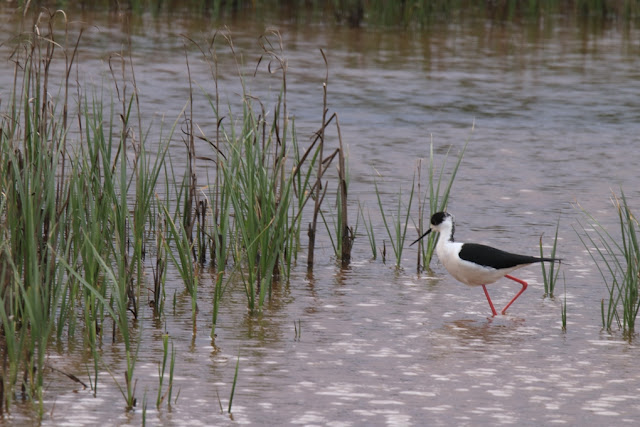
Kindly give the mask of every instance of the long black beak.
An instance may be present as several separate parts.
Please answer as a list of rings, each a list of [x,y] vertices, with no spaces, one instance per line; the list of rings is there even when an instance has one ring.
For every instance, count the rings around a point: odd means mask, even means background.
[[[409,245],[411,246],[413,245],[422,239],[429,234],[432,230],[430,227],[425,233],[412,243]]]

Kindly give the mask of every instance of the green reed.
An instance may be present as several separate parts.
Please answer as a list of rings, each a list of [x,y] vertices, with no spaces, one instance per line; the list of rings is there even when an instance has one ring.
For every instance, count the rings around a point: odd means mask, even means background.
[[[109,85],[85,90],[78,81],[77,94],[71,94],[69,83],[80,38],[67,46],[54,35],[52,22],[48,29],[35,29],[15,51],[15,84],[0,121],[0,346],[3,356],[1,408],[9,408],[20,388],[24,398],[37,401],[42,416],[47,351],[52,343],[82,339],[89,360],[86,364],[94,397],[102,384],[100,372],[109,371],[130,410],[136,406],[136,371],[142,331],[135,328],[150,304],[158,325],[165,316],[167,286],[173,286],[173,315],[177,314],[177,287],[184,286],[191,299],[193,319],[204,296],[198,288],[208,251],[216,287],[212,297],[212,338],[219,320],[218,313],[226,287],[240,276],[246,291],[249,310],[260,312],[275,283],[287,279],[299,253],[303,213],[308,200],[327,184],[322,179],[333,158],[338,159],[337,198],[340,213],[335,234],[342,243],[342,261],[353,238],[347,219],[348,171],[343,143],[325,158],[318,137],[306,150],[300,147],[286,105],[286,65],[275,47],[278,43],[261,39],[265,57],[282,67],[282,88],[272,107],[252,96],[245,83],[241,113],[219,114],[218,92],[209,97],[216,137],[198,136],[209,142],[214,155],[195,153],[192,98],[183,111],[188,164],[184,174],[175,172],[185,165],[175,165],[167,151],[178,122],[151,142],[145,129],[131,53],[112,54],[108,59]],[[171,354],[168,388],[164,390],[168,349],[165,342],[159,393],[156,404],[171,400],[175,350]],[[104,346],[111,344],[125,349],[124,373],[104,364]],[[195,170],[207,161],[216,177],[206,176],[206,188],[197,186]],[[49,66],[59,56],[65,61],[62,82],[54,82]],[[172,261],[183,282],[179,285],[167,283],[167,263]],[[212,65],[215,85],[217,56],[214,51],[203,49]],[[334,122],[339,133],[338,117],[323,117],[323,128]],[[239,78],[245,79],[237,57]],[[189,82],[190,98],[196,96]]]
[[[3,403],[8,409],[20,369],[24,371],[22,387],[25,397],[37,400],[39,414],[43,411],[42,405],[45,357],[48,344],[57,322],[69,320],[69,310],[59,308],[71,285],[64,280],[64,271],[57,267],[56,253],[70,255],[71,247],[66,237],[68,230],[68,212],[59,195],[69,191],[69,182],[60,182],[57,178],[66,163],[65,131],[54,122],[55,110],[48,102],[49,83],[47,71],[53,58],[54,44],[34,33],[32,42],[17,46],[14,55],[16,62],[14,86],[7,114],[3,115],[0,127],[0,191],[2,195],[0,217],[0,269],[2,273],[0,291],[0,317],[6,357],[2,363],[8,363],[8,377],[3,379]],[[63,94],[68,91],[68,86],[62,85]]]
[[[319,211],[326,230],[331,242],[336,258],[341,260],[342,265],[345,266],[349,264],[351,257],[351,247],[353,243],[355,233],[351,227],[349,227],[348,222],[346,197],[348,185],[348,170],[339,177],[340,183],[336,194],[335,205],[339,210],[338,214],[330,216],[331,226],[329,223],[322,209]],[[340,149],[338,153],[343,152]]]
[[[163,354],[162,362],[158,365],[158,377],[159,381],[157,398],[156,401],[156,407],[158,410],[166,398],[169,407],[171,404],[171,398],[173,387],[174,372],[176,352],[172,342],[171,345],[171,351],[169,352],[169,334],[164,334],[162,338]],[[166,391],[163,392],[163,387],[169,355],[170,353],[169,368],[169,376],[168,380],[169,382]]]
[[[378,205],[382,216],[383,222],[391,243],[395,258],[396,264],[396,268],[400,268],[402,256],[410,215],[411,207],[413,199],[415,187],[415,177],[414,177],[407,204],[403,210],[402,195],[402,190],[399,191],[396,214],[391,216],[388,222],[376,181],[375,186]]]
[[[308,152],[292,167],[288,156],[291,151],[276,147],[282,139],[275,121],[280,119],[277,115],[273,122],[267,124],[264,112],[256,115],[248,98],[245,102],[242,133],[226,133],[229,149],[227,160],[220,162],[224,180],[223,191],[227,191],[234,216],[234,229],[240,244],[234,251],[235,264],[243,263],[247,267],[239,269],[244,283],[250,310],[261,309],[266,296],[270,294],[274,278],[286,278],[291,268],[291,254],[297,252],[299,243],[300,215],[311,193],[305,188],[296,187],[298,176],[303,173],[305,186],[308,182],[310,173],[301,171]],[[295,147],[298,142],[293,138],[289,144]]]
[[[193,249],[193,245],[186,230],[182,226],[169,212],[167,207],[163,205],[164,215],[164,219],[168,226],[168,235],[170,239],[164,239],[165,249],[181,277],[187,291],[191,299],[192,317],[194,321],[197,310],[197,301],[198,277],[195,270],[193,257],[192,253]]]
[[[215,168],[215,178],[207,177],[207,187],[203,194],[210,211],[201,213],[206,217],[209,212],[211,216],[209,228],[204,226],[204,221],[201,229],[202,239],[208,240],[208,244],[203,242],[203,246],[208,246],[211,258],[210,263],[215,270],[215,285],[213,299],[211,338],[215,340],[219,309],[224,289],[223,285],[225,277],[231,245],[231,237],[234,233],[233,228],[231,190],[231,183],[224,180],[224,166],[223,162],[227,160],[222,147],[224,130],[223,123],[224,117],[220,110],[219,76],[218,69],[218,45],[215,39],[224,38],[233,51],[233,45],[231,39],[220,35],[216,32],[206,47],[189,38],[186,39],[198,49],[209,68],[214,86],[213,94],[200,86],[201,91],[206,94],[206,98],[216,124],[214,136],[210,138],[205,135],[199,136],[208,143],[215,155],[209,158]],[[204,264],[204,257],[199,258],[200,263]],[[190,96],[192,100],[194,95],[190,88]]]
[[[0,292],[0,319],[9,375],[3,378],[3,406],[9,407],[20,370],[25,372],[22,388],[27,396],[39,401],[41,414],[45,356],[50,339],[74,335],[79,326],[83,326],[84,336],[94,358],[95,375],[91,383],[95,393],[97,389],[99,348],[109,316],[113,321],[112,340],[122,336],[128,356],[125,397],[130,408],[135,401],[133,379],[136,355],[130,334],[129,315],[137,318],[143,274],[145,231],[150,219],[156,183],[164,161],[164,149],[152,154],[146,153],[143,133],[131,133],[132,128],[141,128],[133,70],[124,66],[131,63],[119,56],[109,61],[121,112],[115,113],[116,102],[111,103],[110,117],[105,120],[102,99],[96,94],[91,101],[86,94],[78,95],[78,143],[70,144],[67,140],[71,122],[68,117],[69,78],[78,42],[68,47],[56,42],[52,27],[54,19],[64,18],[63,12],[49,16],[48,27],[37,29],[13,53],[16,63],[15,82],[9,106],[0,126],[0,191],[2,195],[0,213],[1,267],[4,277]],[[61,50],[66,69],[56,99],[61,99],[62,105],[51,102],[55,94],[49,66],[56,57],[56,50]],[[114,123],[114,117],[118,117],[120,127]]]
[[[377,257],[377,249],[374,230],[373,229],[373,223],[370,214],[367,210],[367,218],[364,217],[364,210],[363,206],[359,203],[359,214],[363,222],[368,241],[371,249],[372,254],[372,258],[375,260]]]
[[[551,263],[548,270],[544,262],[541,263],[542,275],[544,283],[545,296],[554,297],[554,291],[558,276],[559,276],[559,264],[556,268],[556,263]],[[555,258],[557,248],[559,224],[561,222],[558,220],[556,228],[555,233],[553,244],[550,255],[551,258]],[[540,257],[544,257],[542,239],[541,235],[539,243]]]
[[[105,264],[111,265],[113,254],[112,242],[104,238],[105,235],[111,236],[115,232],[111,221],[113,189],[116,185],[114,169],[110,160],[114,157],[113,148],[118,146],[113,139],[114,134],[106,129],[102,123],[108,123],[111,130],[114,115],[110,114],[110,121],[105,120],[103,109],[103,100],[95,93],[91,101],[85,96],[81,105],[84,122],[84,131],[81,135],[81,143],[76,155],[72,176],[83,177],[72,181],[74,188],[69,198],[71,215],[74,219],[71,224],[74,247],[77,251],[71,259],[68,267],[71,272],[81,271],[86,283],[91,283],[90,288],[83,288],[80,295],[87,341],[94,358],[93,362],[94,378],[92,384],[95,396],[97,392],[99,373],[99,349],[104,330],[106,317],[111,308],[106,302],[108,298],[109,286],[104,280],[100,258],[106,259]],[[60,322],[60,333],[64,330],[64,322]],[[69,297],[69,303],[73,302],[75,298]],[[72,282],[77,285],[79,279]]]
[[[635,323],[640,305],[638,290],[640,278],[640,247],[638,243],[637,230],[638,222],[629,207],[623,191],[620,197],[614,196],[614,204],[617,210],[620,234],[616,237],[612,236],[595,218],[582,208],[582,212],[590,223],[590,228],[579,222],[585,236],[578,233],[580,239],[594,261],[602,277],[608,292],[608,301],[602,300],[601,308],[602,326],[609,331],[616,325],[620,328],[626,336],[631,337],[635,330]]]
[[[562,330],[566,332],[567,326],[567,307],[566,286],[566,281],[563,273],[564,292],[564,296],[561,307],[561,312]]]
[[[154,312],[154,317],[160,318],[164,311],[164,307],[166,300],[166,280],[167,256],[166,233],[166,222],[162,217],[158,216],[156,220],[155,247],[156,247],[155,260],[155,264],[152,268],[153,278],[153,299],[151,302]]]
[[[244,254],[236,253],[236,260],[246,262],[247,268],[241,271],[250,310],[261,309],[266,295],[271,293],[271,286],[274,274],[279,275],[281,267],[280,262],[284,253],[290,227],[289,208],[293,194],[293,181],[290,175],[283,183],[280,177],[286,165],[286,156],[269,155],[276,136],[271,134],[258,139],[265,122],[253,115],[252,109],[248,105],[245,109],[245,127],[242,137],[231,141],[231,149],[229,161],[224,168],[224,180],[230,183],[232,190],[230,196],[235,216],[235,223]]]
[[[237,361],[236,363],[234,376],[233,380],[232,387],[229,399],[229,403],[227,413],[231,414],[232,405],[236,387],[238,378],[239,368],[240,356],[238,355]]]
[[[142,411],[142,426],[145,427],[146,425],[147,404],[147,398],[146,391],[143,396]]]
[[[120,332],[125,349],[126,359],[126,369],[124,373],[125,383],[124,390],[117,381],[115,376],[111,374],[125,399],[127,405],[127,409],[132,409],[136,406],[134,374],[140,340],[134,348],[134,341],[131,336],[128,313],[130,309],[129,294],[130,287],[126,277],[121,276],[124,266],[117,262],[116,268],[114,268],[105,261],[90,242],[88,243],[94,251],[94,255],[100,265],[106,281],[109,286],[110,295],[108,307],[113,320],[113,343],[116,339],[116,329]],[[97,293],[93,286],[77,275],[77,273],[69,268],[69,272],[78,278],[88,290]]]
[[[429,203],[428,222],[434,213],[446,210],[451,190],[461,163],[471,138],[469,137],[457,157],[456,163],[450,173],[448,181],[444,182],[443,180],[446,163],[451,147],[448,149],[441,167],[436,177],[435,158],[433,148],[433,141],[430,142],[428,176],[427,178],[428,184],[428,196],[421,202],[419,201],[418,236],[424,233],[423,229],[429,226],[424,227],[424,218],[426,203],[427,199]],[[428,270],[434,253],[437,240],[437,236],[432,233],[425,239],[419,241],[418,251],[422,256],[422,267]],[[421,176],[421,160],[418,166],[418,175]],[[418,261],[418,268],[420,268],[420,258]],[[419,190],[419,200],[421,196],[421,192]],[[471,130],[473,133],[474,124]],[[419,180],[419,186],[422,184]]]
[[[213,337],[229,252],[233,257],[234,271],[238,271],[244,285],[249,308],[252,312],[261,309],[274,281],[287,278],[298,251],[302,211],[310,196],[311,169],[319,159],[318,148],[314,142],[305,152],[300,149],[292,121],[287,110],[286,70],[287,66],[282,54],[282,41],[277,33],[269,32],[260,38],[264,61],[269,61],[273,70],[277,70],[282,81],[282,88],[270,111],[265,107],[265,103],[251,95],[248,83],[230,37],[215,34],[207,49],[192,41],[210,66],[216,93],[207,96],[216,121],[215,137],[201,136],[213,149],[215,157],[208,157],[215,165],[215,179],[209,182],[213,219],[208,235],[217,270],[213,317]],[[230,106],[227,114],[221,115],[218,88],[218,64],[220,47],[216,45],[221,38],[236,64],[239,79],[244,92],[241,116],[237,115]]]

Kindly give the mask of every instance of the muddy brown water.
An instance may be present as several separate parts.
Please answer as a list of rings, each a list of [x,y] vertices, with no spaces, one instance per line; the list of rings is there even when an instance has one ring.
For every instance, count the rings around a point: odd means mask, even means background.
[[[544,298],[540,268],[531,266],[517,274],[531,285],[506,316],[488,319],[489,309],[481,291],[455,282],[436,260],[433,274],[416,273],[414,248],[405,248],[402,270],[372,257],[366,235],[358,234],[350,268],[337,267],[328,238],[321,237],[313,278],[306,277],[304,252],[288,283],[279,286],[261,316],[248,316],[244,292],[239,285],[224,295],[215,344],[210,338],[212,277],[201,276],[198,322],[194,333],[189,298],[180,295],[159,326],[146,309],[137,327],[142,340],[136,368],[138,407],[129,413],[108,368],[120,383],[125,364],[122,347],[105,344],[97,396],[57,374],[47,374],[43,425],[141,425],[143,396],[148,397],[146,420],[153,425],[255,424],[260,425],[584,425],[635,424],[640,414],[640,376],[637,344],[601,330],[600,301],[608,296],[604,283],[578,238],[579,203],[615,232],[617,216],[609,197],[622,186],[632,206],[638,212],[640,141],[640,31],[626,27],[585,28],[560,23],[494,25],[480,19],[462,24],[437,24],[428,32],[344,28],[313,23],[232,21],[226,23],[248,66],[254,66],[261,53],[257,37],[269,27],[280,31],[288,64],[288,107],[296,122],[299,138],[307,142],[321,121],[324,64],[319,49],[325,50],[329,63],[329,107],[339,114],[344,141],[349,149],[351,216],[355,220],[359,200],[371,213],[379,246],[387,239],[375,199],[374,182],[378,182],[387,212],[395,211],[401,189],[406,202],[418,158],[427,158],[432,140],[438,165],[451,145],[453,155],[471,138],[448,208],[457,217],[457,239],[485,243],[521,253],[537,254],[540,234],[549,242],[560,218],[559,255],[563,257],[568,317],[567,333],[561,330],[560,299]],[[189,98],[182,33],[204,42],[219,25],[185,18],[159,19],[144,17],[133,23],[131,44],[142,109],[154,135],[161,121],[173,122]],[[79,60],[81,80],[111,90],[107,59],[127,45],[123,22],[115,15],[71,15],[74,31],[85,25]],[[166,329],[177,351],[174,396],[179,395],[170,408],[155,409],[162,334]],[[80,338],[51,349],[47,362],[86,381],[89,360]],[[220,82],[226,99],[235,104],[240,92],[233,65],[228,56],[220,64]],[[268,99],[279,91],[279,77],[266,75],[264,63],[260,74],[249,81],[252,93]],[[36,422],[32,405],[15,400],[6,422],[18,425]],[[0,97],[6,101],[12,78],[12,64],[7,61],[9,43],[1,46]],[[208,66],[192,54],[190,62],[193,81],[212,91]],[[499,306],[517,290],[506,279],[488,287]],[[6,11],[0,19],[4,41],[19,30],[18,20]],[[194,119],[206,129],[211,129],[211,110],[199,99]],[[167,295],[184,288],[176,270],[168,272]],[[231,415],[226,413],[237,359],[239,371]],[[184,146],[178,137],[170,149],[175,162],[184,157]],[[556,294],[564,298],[561,280]],[[197,150],[208,155],[205,143]]]

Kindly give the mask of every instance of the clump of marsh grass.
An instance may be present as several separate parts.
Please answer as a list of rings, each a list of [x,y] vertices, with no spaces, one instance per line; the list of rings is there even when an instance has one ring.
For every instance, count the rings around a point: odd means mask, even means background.
[[[241,116],[230,110],[225,116],[221,116],[217,80],[217,65],[220,53],[215,41],[220,39],[216,33],[207,49],[194,43],[209,62],[215,89],[214,95],[209,97],[209,103],[216,118],[215,138],[201,136],[215,150],[215,158],[209,157],[214,163],[216,178],[210,182],[213,220],[207,236],[211,239],[218,272],[214,305],[214,327],[217,320],[219,297],[222,293],[227,255],[231,253],[235,270],[242,279],[250,311],[260,311],[275,282],[287,279],[299,248],[302,214],[308,199],[314,198],[314,218],[310,226],[308,267],[313,265],[317,216],[322,215],[321,205],[328,186],[322,183],[325,174],[334,157],[338,159],[338,196],[339,212],[336,230],[336,250],[345,264],[349,262],[353,237],[347,221],[347,198],[348,176],[337,114],[328,117],[326,83],[325,79],[322,127],[307,150],[300,150],[293,121],[289,116],[287,104],[287,63],[283,53],[282,40],[277,32],[269,32],[259,39],[264,53],[259,62],[268,62],[270,73],[280,75],[282,84],[280,93],[272,109],[268,110],[263,102],[252,96],[231,38],[227,34],[221,37],[235,61],[239,79],[244,92]],[[324,129],[334,121],[338,132],[339,147],[328,156],[324,156]]]
[[[584,233],[577,234],[592,258],[600,273],[607,288],[608,300],[602,299],[601,309],[602,327],[610,332],[616,324],[626,336],[632,337],[635,331],[635,323],[640,305],[638,290],[640,279],[640,247],[638,243],[637,229],[638,223],[629,206],[622,190],[620,197],[613,195],[613,202],[617,211],[619,227],[619,235],[614,237],[601,223],[585,210],[581,209],[583,213],[589,222],[589,226],[579,223]]]
[[[168,211],[167,207],[163,207],[166,221],[168,225],[168,235],[170,240],[165,240],[166,250],[178,271],[184,283],[187,292],[191,298],[192,313],[192,317],[195,321],[195,316],[197,312],[197,301],[198,279],[192,257],[193,244],[189,237],[189,233],[183,226],[183,224],[176,221]]]
[[[268,115],[263,105],[256,111],[249,95],[244,98],[241,129],[232,128],[230,133],[224,129],[229,151],[219,167],[235,218],[235,228],[240,244],[234,252],[236,264],[246,263],[246,268],[240,269],[250,310],[262,309],[266,295],[270,295],[274,278],[280,278],[283,273],[283,259],[292,226],[290,212],[293,195],[293,175],[286,173],[290,144],[296,143],[289,140],[289,121],[286,102],[286,61],[274,50],[268,37],[261,40],[268,59],[274,62],[274,69],[279,69],[282,76],[282,90],[275,107],[273,120],[267,120]],[[281,49],[279,35],[275,35]],[[244,77],[239,75],[245,88]]]
[[[409,196],[408,204],[403,209],[402,196],[402,190],[399,191],[397,207],[395,215],[390,215],[390,220],[388,221],[383,205],[377,183],[375,183],[376,194],[379,208],[381,213],[384,225],[391,244],[395,259],[396,268],[400,268],[402,256],[410,215],[411,207],[413,199],[415,186],[415,178],[414,178]]]
[[[117,102],[121,110],[105,120],[101,100],[96,94],[90,102],[86,94],[78,92],[78,121],[69,120],[70,79],[81,33],[75,44],[67,45],[69,37],[65,14],[59,11],[50,15],[42,12],[33,29],[15,49],[12,57],[16,64],[12,96],[0,126],[0,228],[2,285],[0,289],[0,333],[8,374],[3,377],[3,406],[9,408],[21,372],[26,372],[20,385],[25,397],[38,401],[41,414],[45,355],[51,339],[75,335],[78,319],[84,320],[82,331],[93,356],[95,375],[90,382],[95,393],[97,389],[99,350],[108,319],[112,320],[112,343],[122,338],[127,354],[126,389],[123,393],[130,408],[135,404],[135,382],[133,378],[137,349],[129,331],[129,321],[139,315],[144,256],[157,179],[163,167],[165,149],[150,154],[146,150],[130,58],[115,54],[109,61]],[[65,62],[57,96],[51,64],[60,56]],[[58,39],[53,30],[55,19],[65,19],[64,41]],[[71,123],[78,123],[74,135],[79,141],[68,142]]]
[[[69,92],[68,79],[77,50],[73,47],[61,47],[53,38],[53,19],[63,19],[66,28],[66,16],[62,13],[50,14],[48,25],[35,31],[14,49],[12,58],[15,63],[14,86],[7,113],[2,116],[0,127],[0,296],[0,332],[6,373],[3,377],[3,400],[0,404],[9,409],[20,370],[24,372],[21,386],[24,397],[37,401],[38,412],[42,415],[43,405],[45,355],[53,332],[60,330],[59,323],[72,322],[73,312],[64,304],[68,294],[76,290],[73,284],[66,281],[64,270],[58,266],[56,253],[73,256],[72,241],[66,238],[70,228],[69,200],[61,197],[73,188],[72,183],[58,179],[68,165],[65,123],[68,119],[66,108],[61,114],[49,101],[50,81],[49,68],[57,48],[62,49],[67,73],[61,84],[62,98],[67,99]]]
[[[433,148],[433,140],[430,144],[428,174],[427,178],[428,186],[428,196],[421,200],[421,179],[418,180],[418,200],[419,210],[417,230],[419,235],[424,234],[424,219],[425,211],[428,212],[428,220],[436,212],[446,210],[451,190],[459,168],[470,140],[470,137],[465,143],[462,149],[459,153],[455,164],[449,175],[449,179],[446,183],[443,180],[446,163],[451,147],[447,152],[445,158],[439,171],[436,176],[435,158]],[[430,264],[434,254],[437,237],[432,232],[427,239],[420,240],[418,248],[418,262],[417,269],[429,269]],[[421,169],[422,161],[418,160],[418,176],[421,177]],[[427,200],[429,204],[428,211],[425,209]],[[473,124],[471,131],[472,132],[476,124]]]
[[[146,306],[151,305],[156,326],[166,317],[166,286],[173,286],[173,315],[177,314],[178,289],[167,281],[167,263],[173,262],[191,299],[194,330],[198,303],[203,297],[198,286],[208,260],[215,279],[211,334],[214,338],[220,304],[227,286],[241,277],[252,314],[261,310],[275,283],[287,280],[300,248],[303,212],[308,201],[315,197],[313,211],[319,216],[328,186],[325,173],[335,158],[337,163],[336,226],[331,234],[343,264],[349,263],[353,236],[347,217],[348,169],[337,113],[328,114],[325,80],[322,127],[308,149],[300,148],[286,101],[286,62],[278,33],[270,33],[260,40],[270,73],[280,73],[282,87],[271,110],[249,92],[241,64],[229,36],[223,37],[236,63],[244,92],[241,112],[221,115],[217,79],[218,54],[215,39],[208,48],[198,48],[210,64],[216,91],[208,96],[215,124],[214,136],[208,136],[193,120],[193,88],[189,77],[189,101],[167,135],[162,133],[149,152],[131,53],[112,54],[107,61],[112,94],[104,94],[100,88],[85,92],[77,81],[78,93],[70,97],[70,80],[79,39],[70,46],[55,38],[52,21],[64,14],[51,14],[48,28],[40,29],[45,13],[26,42],[17,46],[12,58],[16,64],[13,93],[0,120],[0,346],[4,356],[0,392],[0,407],[8,409],[19,387],[25,399],[37,401],[42,415],[46,352],[52,340],[82,338],[92,359],[87,365],[90,387],[97,396],[101,371],[107,370],[120,390],[129,410],[136,406],[136,371],[142,331],[134,328]],[[187,162],[175,167],[167,150],[178,121],[182,119]],[[104,366],[101,356],[105,343],[124,347],[126,358],[124,369]],[[164,389],[168,348],[165,340],[160,384],[156,406],[171,398],[174,352],[169,370],[169,387]],[[57,97],[50,69],[58,50],[62,50],[65,66]],[[324,130],[334,124],[338,132],[338,148],[326,150]],[[206,161],[216,177],[206,176],[204,188],[199,186],[195,172]],[[208,142],[215,155],[209,156],[195,153],[196,139]],[[70,120],[68,111],[76,111],[77,119]],[[69,106],[69,99],[75,99],[78,106]]]

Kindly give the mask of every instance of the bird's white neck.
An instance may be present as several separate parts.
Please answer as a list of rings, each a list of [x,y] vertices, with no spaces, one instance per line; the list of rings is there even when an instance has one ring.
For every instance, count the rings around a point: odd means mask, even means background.
[[[451,220],[447,220],[440,225],[440,239],[444,242],[448,241],[453,243],[454,239],[455,226],[454,224]]]
[[[452,221],[449,220],[442,223],[439,227],[439,234],[438,241],[436,247],[436,252],[441,260],[447,257],[448,249],[452,249],[450,247],[454,242],[454,235],[455,227]]]

